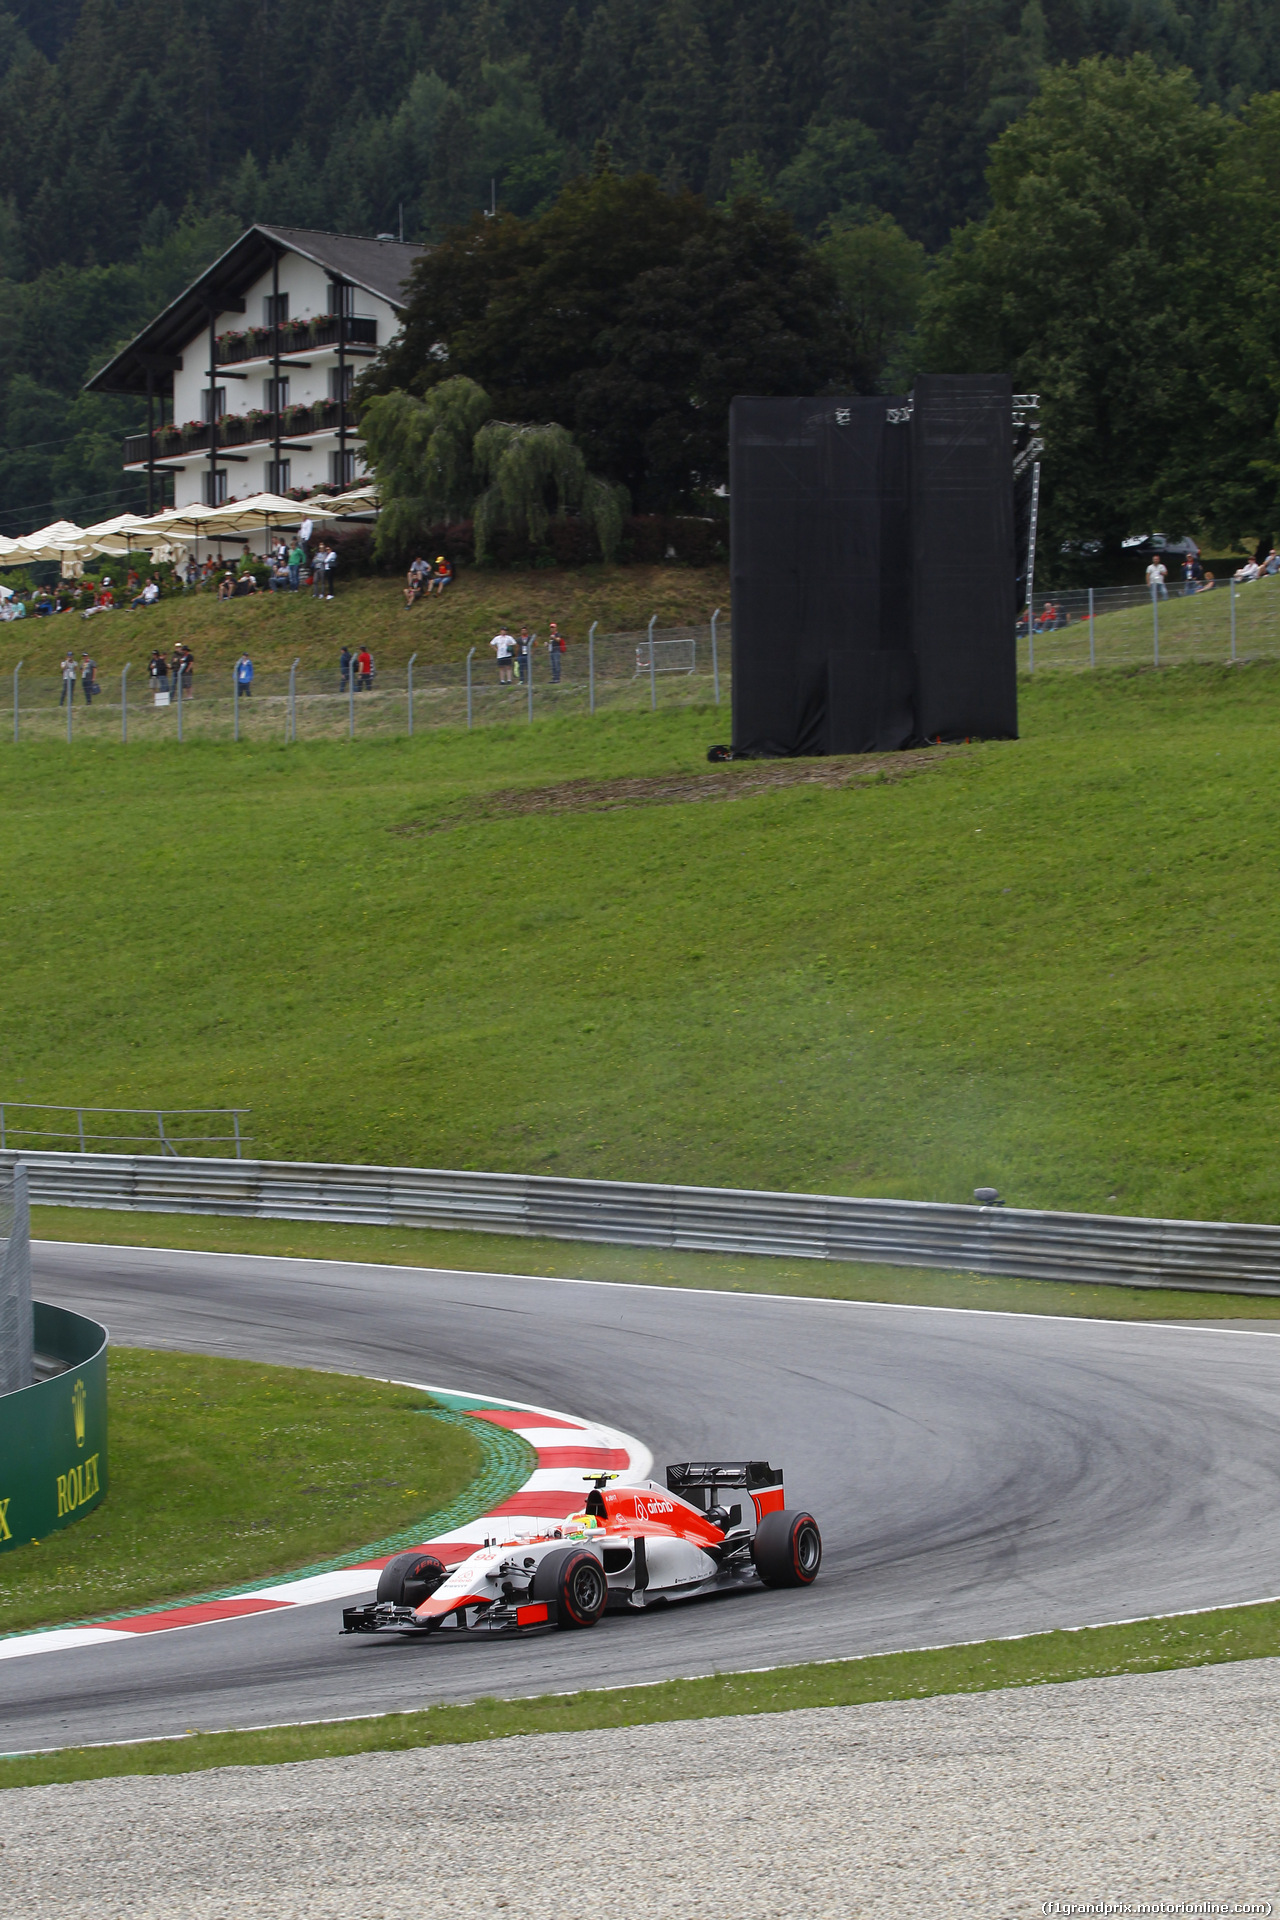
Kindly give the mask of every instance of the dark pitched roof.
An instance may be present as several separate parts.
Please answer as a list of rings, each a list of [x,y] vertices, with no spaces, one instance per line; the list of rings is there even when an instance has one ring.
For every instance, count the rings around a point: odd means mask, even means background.
[[[403,309],[404,287],[412,266],[425,249],[417,244],[255,224],[119,353],[85,384],[90,391],[145,393],[148,364],[163,372],[161,364],[177,355],[206,324],[209,304],[237,302],[282,251],[293,251],[361,289]]]

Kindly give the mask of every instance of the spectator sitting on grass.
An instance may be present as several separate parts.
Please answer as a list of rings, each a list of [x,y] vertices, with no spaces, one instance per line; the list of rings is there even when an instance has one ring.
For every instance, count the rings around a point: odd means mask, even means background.
[[[272,567],[270,578],[270,587],[273,592],[287,591],[290,587],[289,569],[286,560],[277,558]]]
[[[1233,576],[1234,581],[1242,583],[1257,580],[1260,576],[1261,570],[1256,560],[1251,557]]]
[[[446,587],[450,584],[453,577],[452,565],[446,557],[442,555],[438,557],[427,583],[428,594],[434,590],[437,595],[442,595]]]
[[[1215,577],[1212,571],[1206,571],[1203,576],[1203,580],[1198,589],[1200,592],[1212,590],[1216,584]]]
[[[406,578],[406,583],[403,590],[406,609],[411,607],[423,593],[426,580],[430,573],[429,565],[423,558],[417,557],[411,562]]]
[[[229,568],[219,583],[217,598],[221,601],[228,600],[234,596],[236,583],[234,573]]]
[[[1268,554],[1266,559],[1262,564],[1261,571],[1263,575],[1272,576],[1280,571],[1280,553],[1273,547]]]
[[[141,592],[131,602],[131,608],[136,608],[140,606],[149,606],[155,604],[160,596],[160,592],[158,584],[153,577],[148,577],[147,581]]]

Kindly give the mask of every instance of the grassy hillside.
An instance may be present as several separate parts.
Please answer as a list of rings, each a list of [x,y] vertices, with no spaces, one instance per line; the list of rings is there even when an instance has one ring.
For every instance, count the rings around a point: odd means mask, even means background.
[[[380,577],[341,581],[333,603],[312,600],[309,593],[260,595],[222,604],[206,589],[131,612],[126,605],[85,621],[75,613],[0,625],[0,676],[24,658],[28,673],[52,674],[66,648],[90,649],[102,669],[114,673],[128,660],[138,677],[153,647],[169,651],[180,640],[192,647],[200,671],[227,670],[245,649],[263,669],[286,667],[298,657],[306,668],[330,668],[342,645],[368,645],[382,668],[401,668],[415,650],[423,663],[461,661],[473,644],[485,649],[501,621],[517,631],[522,622],[545,635],[549,621],[556,618],[572,642],[582,643],[593,620],[603,633],[640,630],[656,612],[660,626],[706,623],[717,606],[729,610],[728,567],[602,567],[522,572],[465,569],[445,595],[405,610],[401,580]]]
[[[249,1105],[258,1149],[271,1155],[466,1166],[956,1198],[989,1181],[1016,1204],[1280,1220],[1273,892],[1279,833],[1274,774],[1280,667],[1120,675],[1049,675],[1024,684],[1023,740],[913,759],[914,778],[758,786],[736,798],[698,797],[706,744],[724,730],[707,708],[549,720],[539,726],[300,746],[141,745],[126,752],[54,742],[0,749],[8,1003],[0,1093],[7,1100]]]

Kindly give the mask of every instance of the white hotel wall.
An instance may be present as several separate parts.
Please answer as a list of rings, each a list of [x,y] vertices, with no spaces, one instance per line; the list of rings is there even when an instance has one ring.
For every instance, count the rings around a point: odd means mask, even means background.
[[[330,312],[330,277],[322,267],[296,254],[286,253],[278,264],[278,291],[289,296],[289,318],[313,318]],[[173,419],[179,423],[202,419],[203,395],[209,385],[210,333],[202,328],[183,348],[183,367],[173,375]],[[289,402],[305,404],[329,398],[329,372],[337,363],[336,348],[300,351],[295,357],[311,361],[310,369],[282,368],[290,381]],[[214,336],[264,323],[264,301],[273,291],[273,278],[269,270],[245,294],[245,313],[221,313],[213,323]],[[246,463],[228,462],[228,494],[241,498],[266,489],[271,449],[250,451]],[[270,367],[258,364],[248,370],[248,379],[223,378],[219,369],[218,384],[226,386],[226,411],[237,414],[263,404],[263,380],[270,377]],[[290,453],[292,486],[310,487],[329,482],[329,453],[337,444],[332,438],[318,441],[312,454]],[[400,326],[400,315],[388,302],[356,286],[353,297],[355,315],[376,318],[378,348],[384,347]],[[182,471],[175,473],[175,505],[185,505],[201,501],[208,458],[194,455]],[[348,356],[358,375],[368,358]]]

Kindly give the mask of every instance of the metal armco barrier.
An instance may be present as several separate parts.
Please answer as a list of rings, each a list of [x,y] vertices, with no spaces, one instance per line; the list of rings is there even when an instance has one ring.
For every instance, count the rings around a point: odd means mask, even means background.
[[[64,1371],[0,1398],[0,1554],[62,1529],[98,1504],[107,1492],[107,1329],[96,1321],[65,1309],[36,1301],[33,1308],[35,1348],[40,1357],[58,1362]]]
[[[1117,1217],[989,1207],[426,1169],[119,1155],[24,1153],[33,1204],[451,1228],[604,1243],[923,1266],[1039,1279],[1230,1292],[1280,1293],[1280,1226]]]

